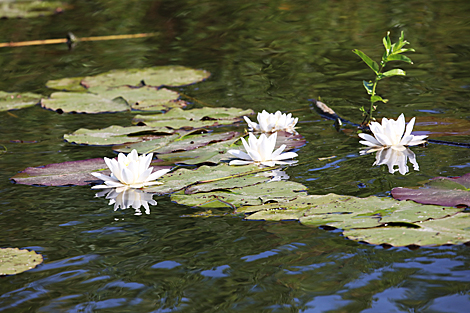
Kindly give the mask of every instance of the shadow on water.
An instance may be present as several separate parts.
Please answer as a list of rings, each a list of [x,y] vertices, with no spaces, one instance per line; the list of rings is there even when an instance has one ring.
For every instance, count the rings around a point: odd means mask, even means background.
[[[150,208],[152,214],[135,216],[132,209],[114,211],[105,198],[97,198],[89,187],[36,187],[13,184],[8,179],[28,166],[115,155],[109,148],[72,145],[63,141],[62,136],[79,128],[102,128],[113,124],[130,125],[131,114],[105,114],[99,115],[61,114],[35,107],[27,109],[0,113],[0,141],[8,150],[0,156],[1,174],[0,246],[34,249],[45,257],[44,263],[33,270],[14,276],[0,277],[0,311],[11,312],[433,312],[467,312],[470,301],[469,252],[467,246],[448,246],[413,250],[369,245],[346,240],[339,232],[304,226],[292,221],[280,222],[245,221],[228,213],[218,217],[181,217],[199,210],[173,203],[166,197],[153,197],[159,204]],[[348,120],[361,121],[359,107],[367,102],[361,82],[372,78],[369,71],[350,50],[359,48],[378,59],[382,51],[381,39],[389,29],[395,37],[402,29],[417,52],[410,56],[415,64],[403,66],[408,75],[384,81],[380,88],[390,102],[379,107],[378,116],[431,116],[467,119],[469,115],[469,1],[392,1],[388,2],[340,1],[102,1],[70,1],[63,13],[31,19],[0,19],[0,42],[63,38],[69,31],[80,37],[156,32],[156,37],[118,41],[81,42],[70,52],[64,44],[0,49],[0,90],[51,94],[45,86],[47,80],[77,76],[92,75],[113,69],[175,64],[209,70],[213,75],[205,82],[177,89],[198,104],[205,103],[216,106],[291,111],[300,119],[299,130],[309,143],[298,151],[300,163],[286,170],[291,179],[307,185],[311,194],[337,193],[359,196],[377,195],[386,196],[394,186],[413,186],[432,177],[464,175],[468,166],[468,150],[449,146],[432,145],[414,148],[420,169],[406,175],[390,174],[386,166],[373,166],[375,155],[359,156],[361,146],[356,138],[336,131],[330,121],[324,120],[311,110],[307,99],[319,98]]]

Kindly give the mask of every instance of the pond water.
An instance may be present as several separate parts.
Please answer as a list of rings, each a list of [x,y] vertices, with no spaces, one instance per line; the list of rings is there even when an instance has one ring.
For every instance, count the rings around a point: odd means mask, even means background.
[[[0,113],[0,142],[8,151],[0,155],[0,226],[0,246],[33,249],[44,256],[44,263],[33,270],[14,276],[0,277],[0,312],[463,312],[470,306],[470,249],[466,246],[422,247],[416,250],[368,245],[345,239],[340,232],[305,226],[295,222],[246,221],[229,213],[218,217],[182,217],[200,210],[170,202],[169,197],[154,197],[158,202],[149,215],[136,216],[132,209],[114,211],[105,198],[95,198],[90,186],[70,187],[37,187],[14,184],[8,179],[26,167],[114,155],[109,147],[78,146],[63,141],[63,135],[79,128],[102,128],[111,125],[130,125],[133,114],[59,114],[36,107]],[[420,168],[405,175],[390,174],[385,166],[372,166],[374,155],[360,156],[358,139],[336,131],[331,122],[321,118],[310,108],[309,98],[320,98],[343,117],[356,122],[362,121],[358,107],[368,102],[361,80],[372,78],[372,73],[351,50],[357,47],[378,60],[383,50],[381,39],[390,30],[394,41],[402,30],[416,53],[408,53],[414,65],[398,64],[407,71],[407,77],[395,77],[379,83],[379,93],[390,100],[388,104],[379,106],[376,116],[395,118],[402,112],[407,116],[468,119],[470,112],[470,1],[458,1],[289,1],[205,0],[137,1],[75,0],[64,6],[64,13],[30,19],[0,19],[0,42],[63,38],[69,30],[79,37],[156,32],[157,36],[144,39],[81,42],[70,52],[64,44],[0,49],[0,90],[51,94],[44,84],[51,79],[96,74],[113,69],[168,65],[181,65],[208,70],[213,74],[208,81],[177,89],[195,104],[291,112],[300,119],[298,130],[309,142],[297,151],[299,163],[286,169],[290,179],[308,186],[310,194],[334,193],[364,197],[370,195],[389,196],[392,188],[399,186],[415,186],[435,176],[461,176],[470,170],[469,149],[437,144],[414,148]],[[469,136],[447,136],[438,139],[469,143]]]

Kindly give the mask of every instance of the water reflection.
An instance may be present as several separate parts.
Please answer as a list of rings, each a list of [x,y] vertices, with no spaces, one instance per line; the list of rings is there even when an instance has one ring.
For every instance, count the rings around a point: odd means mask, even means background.
[[[148,193],[140,189],[123,187],[119,188],[113,188],[105,189],[95,194],[95,197],[101,197],[105,196],[105,198],[110,200],[108,205],[114,205],[114,212],[120,208],[125,209],[132,207],[136,210],[135,215],[142,215],[142,211],[139,208],[143,206],[145,210],[145,214],[150,214],[150,210],[149,205],[157,205],[157,201],[153,200],[153,194]]]
[[[267,182],[272,182],[284,180],[288,180],[290,177],[285,171],[279,170],[273,170],[271,171],[258,173],[256,176],[260,176],[271,177],[271,179]]]
[[[402,146],[393,146],[388,148],[373,148],[360,151],[360,155],[368,154],[373,152],[377,152],[376,156],[376,160],[373,164],[373,166],[378,165],[387,165],[390,173],[394,174],[393,173],[397,171],[403,175],[409,171],[409,167],[407,166],[408,158],[411,163],[415,171],[419,171],[419,166],[416,160],[416,156],[408,147]],[[398,169],[394,168],[398,165]]]

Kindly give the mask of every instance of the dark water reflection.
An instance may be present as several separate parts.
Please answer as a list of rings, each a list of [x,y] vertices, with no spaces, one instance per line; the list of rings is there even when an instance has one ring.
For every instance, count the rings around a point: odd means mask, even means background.
[[[111,148],[70,145],[62,140],[62,136],[79,128],[101,128],[112,124],[130,125],[131,114],[61,115],[35,107],[0,114],[0,141],[9,151],[1,155],[0,190],[0,246],[30,248],[44,255],[45,262],[37,268],[19,275],[0,278],[0,311],[11,312],[409,312],[467,312],[470,304],[470,253],[466,245],[418,249],[377,247],[346,240],[339,233],[301,225],[295,222],[249,222],[228,214],[209,218],[181,217],[195,213],[195,209],[171,203],[167,197],[153,197],[158,202],[149,215],[135,216],[132,210],[114,211],[105,198],[94,198],[95,192],[86,187],[36,187],[11,184],[8,179],[24,167],[113,155]],[[70,53],[65,46],[39,46],[0,50],[0,90],[49,93],[44,85],[47,80],[74,76],[91,75],[112,69],[175,64],[207,69],[213,74],[209,81],[177,90],[195,99],[194,105],[205,104],[246,108],[289,111],[300,118],[299,131],[309,142],[298,151],[300,163],[285,170],[290,179],[307,185],[311,194],[337,193],[360,196],[377,195],[386,196],[395,186],[413,186],[434,176],[463,175],[470,162],[467,149],[436,145],[412,148],[421,168],[406,175],[390,174],[386,166],[373,166],[375,155],[359,156],[361,146],[356,138],[340,133],[310,109],[307,99],[320,97],[341,115],[353,121],[362,119],[357,107],[367,102],[360,81],[371,78],[370,73],[350,50],[358,47],[377,59],[382,49],[380,40],[388,29],[394,37],[403,29],[416,52],[410,56],[416,64],[403,66],[409,76],[381,82],[380,91],[390,102],[379,107],[378,116],[396,117],[402,112],[409,116],[433,116],[469,119],[469,77],[470,3],[466,1],[276,1],[70,1],[71,6],[62,14],[34,19],[0,20],[1,42],[63,37],[70,30],[80,37],[143,32],[159,32],[157,37],[136,40],[81,43]],[[468,137],[440,138],[468,142]]]

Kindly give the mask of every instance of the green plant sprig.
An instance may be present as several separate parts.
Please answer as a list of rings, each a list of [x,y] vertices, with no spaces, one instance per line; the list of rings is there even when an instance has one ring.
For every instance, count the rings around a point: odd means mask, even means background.
[[[394,69],[384,72],[382,72],[384,68],[389,61],[402,61],[410,64],[414,64],[409,58],[401,53],[410,51],[411,52],[415,52],[415,50],[411,48],[407,49],[403,47],[410,43],[404,39],[404,33],[402,32],[398,42],[392,44],[390,38],[390,31],[383,39],[383,44],[385,49],[380,65],[369,57],[363,52],[361,50],[355,49],[352,51],[356,54],[373,70],[376,76],[374,81],[363,81],[363,85],[370,97],[370,108],[367,112],[364,107],[364,106],[360,109],[365,117],[362,125],[367,126],[373,118],[372,114],[376,107],[375,103],[379,101],[385,103],[389,101],[376,94],[377,85],[379,81],[385,78],[395,76],[405,76],[406,72],[401,69]]]

